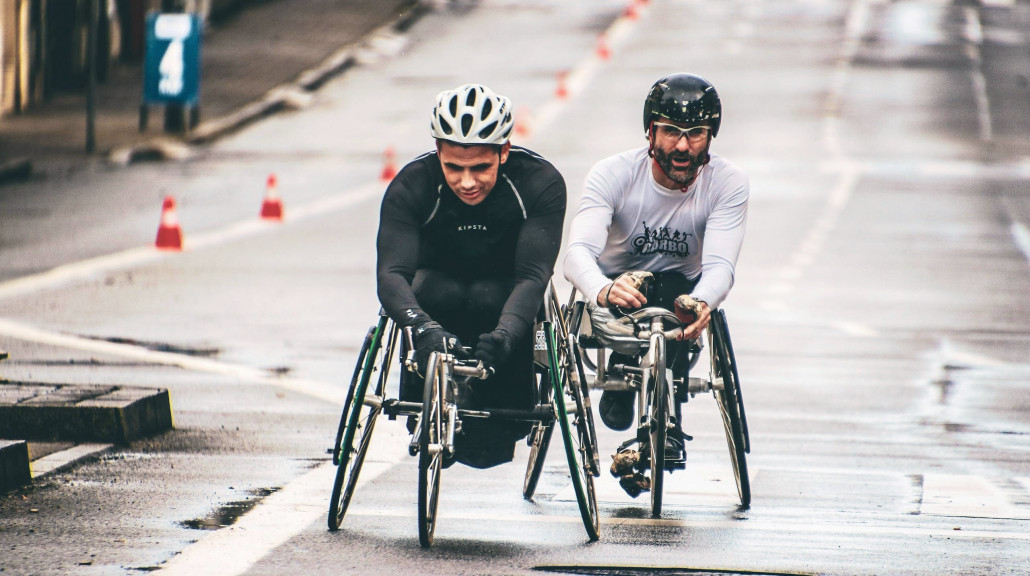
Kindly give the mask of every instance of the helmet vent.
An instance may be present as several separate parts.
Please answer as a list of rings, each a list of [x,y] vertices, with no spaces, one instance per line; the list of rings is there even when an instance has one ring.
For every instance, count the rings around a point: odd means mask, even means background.
[[[479,137],[484,139],[490,136],[497,126],[497,122],[495,121],[482,129],[479,133]]]
[[[475,84],[466,84],[455,89],[442,92],[438,95],[431,122],[432,137],[464,145],[475,145],[488,144],[499,145],[508,142],[512,130],[513,120],[508,99],[494,93],[487,87]]]

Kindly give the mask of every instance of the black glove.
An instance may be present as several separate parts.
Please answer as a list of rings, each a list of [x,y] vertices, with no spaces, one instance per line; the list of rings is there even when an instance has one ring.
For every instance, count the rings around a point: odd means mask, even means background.
[[[482,334],[479,338],[475,353],[475,357],[481,361],[486,369],[492,373],[496,372],[497,368],[505,364],[510,356],[515,343],[515,337],[503,329],[496,329],[489,333]]]
[[[415,355],[419,371],[424,374],[427,368],[430,355],[434,352],[448,352],[454,354],[460,358],[467,357],[460,341],[456,336],[444,330],[440,324],[434,321],[428,321],[414,327]]]

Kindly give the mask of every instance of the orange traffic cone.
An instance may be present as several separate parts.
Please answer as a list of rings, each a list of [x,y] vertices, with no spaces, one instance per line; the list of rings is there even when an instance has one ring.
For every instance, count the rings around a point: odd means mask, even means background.
[[[522,106],[517,108],[515,116],[515,125],[514,130],[517,136],[522,138],[526,138],[530,135],[532,126],[532,120],[530,111],[526,106]]]
[[[596,49],[596,53],[599,58],[603,60],[608,60],[611,55],[607,42],[605,34],[602,34],[598,37]]]
[[[156,239],[155,245],[158,249],[171,250],[182,250],[183,240],[182,232],[175,211],[175,201],[173,197],[169,195],[164,198],[160,224]]]
[[[634,20],[638,19],[639,15],[636,0],[633,0],[626,8],[623,15],[626,18],[630,20]]]
[[[262,219],[276,220],[281,221],[283,218],[283,207],[281,199],[277,192],[277,179],[274,173],[268,176],[266,187],[266,192],[260,214]]]
[[[380,175],[380,180],[385,182],[393,179],[397,172],[394,163],[394,151],[392,147],[388,147],[384,153],[384,165]]]
[[[558,73],[558,85],[555,93],[556,97],[560,99],[564,99],[568,97],[568,92],[565,81],[568,74],[567,70]]]

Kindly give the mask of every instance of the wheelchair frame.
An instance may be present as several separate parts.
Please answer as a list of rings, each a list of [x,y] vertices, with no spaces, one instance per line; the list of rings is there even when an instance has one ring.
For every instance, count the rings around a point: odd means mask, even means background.
[[[591,541],[599,539],[599,520],[593,478],[599,475],[596,441],[587,386],[578,357],[579,349],[575,344],[553,288],[549,283],[542,313],[536,325],[534,363],[539,395],[537,405],[531,410],[494,409],[470,410],[458,408],[456,377],[484,377],[486,372],[478,362],[457,360],[452,354],[433,353],[428,363],[422,402],[404,402],[395,397],[387,397],[387,385],[394,366],[402,363],[396,350],[403,331],[381,310],[376,324],[369,329],[359,353],[332,451],[334,465],[338,466],[330,499],[328,526],[332,532],[339,529],[351,500],[378,416],[383,413],[391,420],[400,415],[418,415],[418,421],[409,446],[409,454],[419,458],[419,493],[418,497],[419,539],[423,547],[431,546],[435,534],[443,458],[454,454],[454,435],[459,430],[463,418],[479,418],[528,421],[534,423],[528,438],[530,450],[523,490],[524,499],[531,499],[542,471],[554,424],[558,422],[583,524]],[[409,341],[409,358],[404,360],[405,369],[412,369],[413,351]]]
[[[583,335],[583,320],[589,316],[585,302],[577,297],[577,291],[573,290],[567,307],[572,340],[580,353],[575,357],[582,362],[576,371],[585,375],[583,364],[588,364],[586,350],[596,349],[596,360],[591,367],[595,373],[589,387],[600,389],[632,389],[637,392],[638,440],[648,443],[650,458],[637,466],[641,471],[651,469],[651,505],[653,518],[661,515],[664,472],[680,466],[667,466],[664,447],[667,434],[672,425],[670,411],[676,398],[685,401],[698,393],[712,392],[720,410],[734,474],[741,508],[749,508],[751,499],[750,483],[745,455],[750,453],[749,435],[735,356],[724,311],[718,308],[712,310],[710,324],[701,336],[707,343],[710,356],[708,377],[687,377],[684,381],[671,378],[666,365],[666,339],[675,336],[677,329],[665,330],[665,321],[673,316],[668,310],[647,308],[619,321],[634,335],[628,337],[639,345],[641,360],[640,366],[627,366],[620,368],[626,384],[610,385],[606,377],[606,348],[595,337]],[[693,368],[700,352],[698,347],[688,365]]]

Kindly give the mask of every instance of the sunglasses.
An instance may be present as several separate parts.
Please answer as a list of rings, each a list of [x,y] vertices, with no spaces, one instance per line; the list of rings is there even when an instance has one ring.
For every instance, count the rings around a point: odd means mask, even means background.
[[[707,126],[698,126],[687,128],[682,128],[678,126],[661,122],[653,122],[657,135],[662,138],[671,141],[676,141],[685,136],[689,142],[699,142],[706,139],[711,132],[711,128]]]

